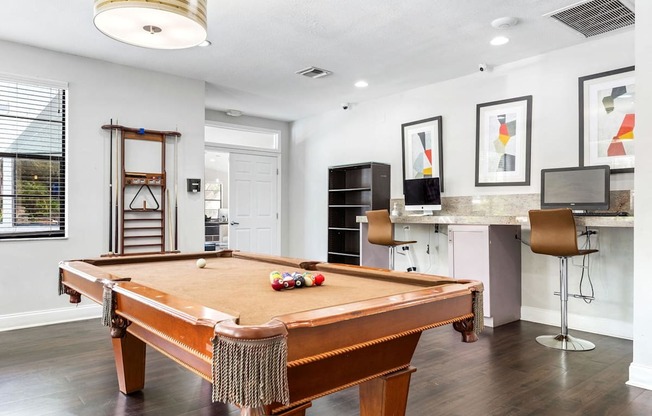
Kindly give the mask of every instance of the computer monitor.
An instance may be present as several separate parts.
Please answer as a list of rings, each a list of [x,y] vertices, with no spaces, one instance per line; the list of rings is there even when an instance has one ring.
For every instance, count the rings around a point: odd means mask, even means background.
[[[610,203],[610,168],[607,164],[598,166],[576,167],[541,169],[541,208],[570,208],[577,211],[608,210]]]
[[[403,184],[405,203],[405,210],[411,212],[420,212],[424,215],[433,215],[433,211],[441,210],[441,204],[440,185],[438,177],[428,177],[426,178],[408,179],[404,180]]]

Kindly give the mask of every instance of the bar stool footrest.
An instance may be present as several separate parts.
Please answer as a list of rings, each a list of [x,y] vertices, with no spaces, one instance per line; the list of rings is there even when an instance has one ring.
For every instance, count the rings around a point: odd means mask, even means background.
[[[595,300],[595,297],[591,296],[576,294],[570,294],[569,292],[568,296],[574,298],[578,299],[591,300],[591,301]],[[562,294],[559,292],[554,292],[552,293],[556,296],[560,296]]]

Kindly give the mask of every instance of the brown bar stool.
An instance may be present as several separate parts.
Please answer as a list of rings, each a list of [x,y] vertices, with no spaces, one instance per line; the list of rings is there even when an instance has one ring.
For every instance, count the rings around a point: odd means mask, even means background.
[[[561,333],[557,335],[547,335],[536,337],[537,342],[548,347],[571,351],[586,351],[594,349],[595,345],[591,342],[568,335],[568,313],[567,309],[568,293],[568,258],[598,252],[598,249],[579,250],[577,244],[577,234],[575,222],[571,209],[564,208],[562,209],[530,210],[529,217],[531,229],[530,246],[534,253],[556,256],[560,259],[560,290],[559,294],[561,306]],[[571,295],[580,298],[591,298],[583,295]]]
[[[368,243],[390,247],[389,269],[394,271],[395,252],[397,246],[404,246],[402,250],[410,252],[408,245],[417,243],[417,241],[402,241],[394,240],[394,227],[390,219],[389,213],[387,209],[381,210],[374,210],[366,212],[368,223]],[[408,271],[416,271],[411,258],[408,253],[409,265]]]

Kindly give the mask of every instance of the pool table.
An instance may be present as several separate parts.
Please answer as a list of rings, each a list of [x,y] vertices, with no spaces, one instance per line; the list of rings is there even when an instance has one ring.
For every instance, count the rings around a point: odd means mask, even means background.
[[[480,282],[420,274],[228,251],[214,252],[121,256],[61,262],[59,266],[59,293],[70,295],[70,302],[79,302],[82,295],[103,305],[102,322],[110,328],[120,391],[126,394],[141,390],[144,386],[146,344],[154,348],[213,384],[213,400],[240,406],[242,414],[303,416],[313,399],[359,384],[360,415],[405,415],[411,373],[415,370],[410,363],[422,331],[449,324],[462,335],[462,342],[473,342],[482,328],[482,286]],[[272,289],[269,278],[272,271],[323,274],[324,285],[276,291]],[[206,259],[206,266],[200,269],[196,263],[199,258]]]

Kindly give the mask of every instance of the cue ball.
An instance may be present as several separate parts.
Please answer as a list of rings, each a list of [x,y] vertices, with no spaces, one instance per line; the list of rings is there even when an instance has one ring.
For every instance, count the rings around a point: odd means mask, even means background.
[[[207,264],[205,259],[201,258],[196,261],[197,268],[204,268],[206,265]]]

